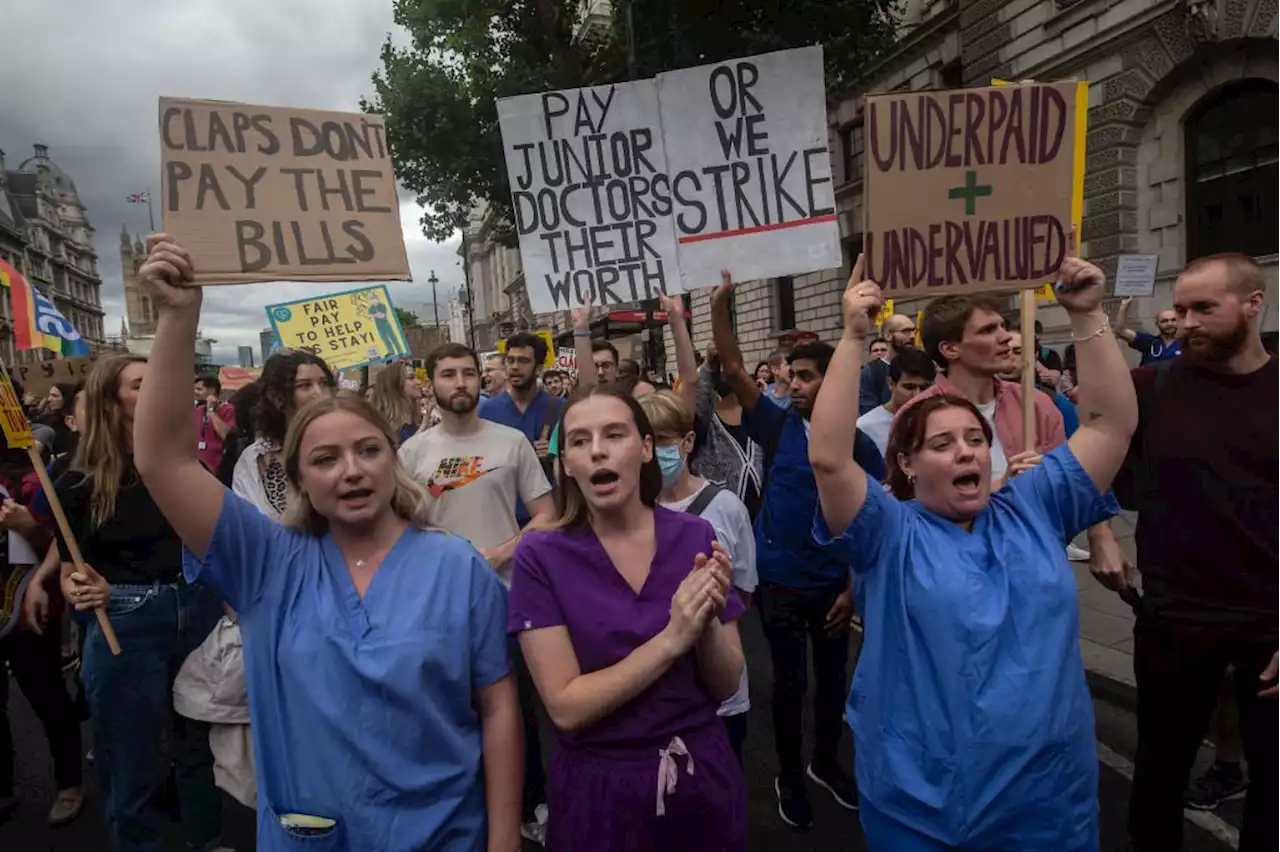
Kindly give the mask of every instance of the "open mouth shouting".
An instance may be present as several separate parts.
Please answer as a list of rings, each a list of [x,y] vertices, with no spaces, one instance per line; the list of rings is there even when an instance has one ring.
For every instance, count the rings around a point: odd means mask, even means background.
[[[981,474],[974,470],[962,473],[953,478],[953,484],[957,491],[961,497],[970,498],[976,497],[980,494],[981,484]]]
[[[618,472],[605,468],[601,468],[594,471],[588,479],[593,493],[598,496],[608,496],[616,492],[620,478]]]
[[[374,490],[370,488],[356,488],[343,491],[339,493],[339,502],[348,509],[360,509],[365,507],[374,495]]]

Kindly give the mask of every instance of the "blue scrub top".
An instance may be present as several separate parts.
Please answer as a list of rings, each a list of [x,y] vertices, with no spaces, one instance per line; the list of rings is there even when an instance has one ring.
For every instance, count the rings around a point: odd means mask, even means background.
[[[1166,343],[1161,336],[1145,332],[1137,331],[1133,339],[1129,344],[1130,348],[1141,353],[1140,365],[1142,366],[1176,358],[1181,352],[1180,340],[1176,339],[1170,343]]]
[[[342,554],[328,535],[319,538],[286,530],[228,489],[212,541],[202,561],[188,550],[183,557],[186,577],[216,586],[239,614],[250,703],[258,792],[258,850],[347,850],[483,852],[486,844],[486,816],[482,769],[481,723],[473,706],[474,691],[508,675],[505,592],[490,568],[467,541],[444,533],[409,529],[387,554],[361,600],[349,576]],[[336,820],[338,826],[322,837],[294,838],[279,825],[279,815],[296,813]]]
[[[1097,762],[1092,707],[1079,648],[1077,587],[1064,547],[1077,533],[1117,513],[1114,498],[1099,493],[1066,444],[996,493],[969,532],[913,502],[898,502],[871,479],[865,504],[847,530],[833,539],[819,513],[814,538],[854,566],[857,608],[864,616],[865,634],[846,709],[859,757],[855,763],[860,797],[878,813],[949,846],[970,849],[1097,849]]]

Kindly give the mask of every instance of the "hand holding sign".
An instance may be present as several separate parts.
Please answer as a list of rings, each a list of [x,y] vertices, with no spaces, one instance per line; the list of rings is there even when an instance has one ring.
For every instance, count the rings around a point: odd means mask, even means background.
[[[1056,288],[1058,301],[1069,313],[1076,314],[1088,313],[1098,308],[1103,298],[1106,280],[1102,271],[1096,266],[1079,258],[1076,237],[1076,229],[1072,227],[1069,234],[1066,256],[1059,269]]]
[[[864,272],[865,264],[864,255],[860,253],[851,273],[842,302],[846,337],[859,341],[864,340],[872,334],[875,328],[875,319],[884,301],[883,292],[877,283],[866,278]]]
[[[199,288],[191,286],[194,280],[194,268],[189,253],[165,234],[152,234],[147,239],[149,255],[140,270],[138,278],[159,309],[171,308],[179,310],[199,309],[203,294]]]

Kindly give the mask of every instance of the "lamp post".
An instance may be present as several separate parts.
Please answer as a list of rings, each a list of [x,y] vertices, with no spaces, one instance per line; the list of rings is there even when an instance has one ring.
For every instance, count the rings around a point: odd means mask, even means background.
[[[438,311],[437,294],[437,288],[438,280],[433,269],[427,281],[431,284],[433,299],[433,310],[435,322],[435,327],[437,330],[437,338],[439,335],[439,330],[440,324]]]

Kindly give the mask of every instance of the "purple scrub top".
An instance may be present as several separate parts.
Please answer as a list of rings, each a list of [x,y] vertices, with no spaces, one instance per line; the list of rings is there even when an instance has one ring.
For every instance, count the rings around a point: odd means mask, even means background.
[[[714,530],[705,519],[656,507],[654,511],[656,550],[650,572],[638,596],[618,572],[594,532],[589,527],[525,533],[515,550],[507,629],[511,634],[553,626],[567,627],[582,673],[597,671],[616,664],[663,630],[669,621],[671,600],[683,579],[692,571],[697,554],[711,555]],[[578,732],[557,731],[561,745],[571,749],[607,750],[666,747],[672,737],[715,721],[718,702],[703,688],[697,674],[695,655],[691,651],[673,664],[651,687],[595,724]],[[732,588],[720,618],[723,624],[737,620],[745,610],[741,600]]]

